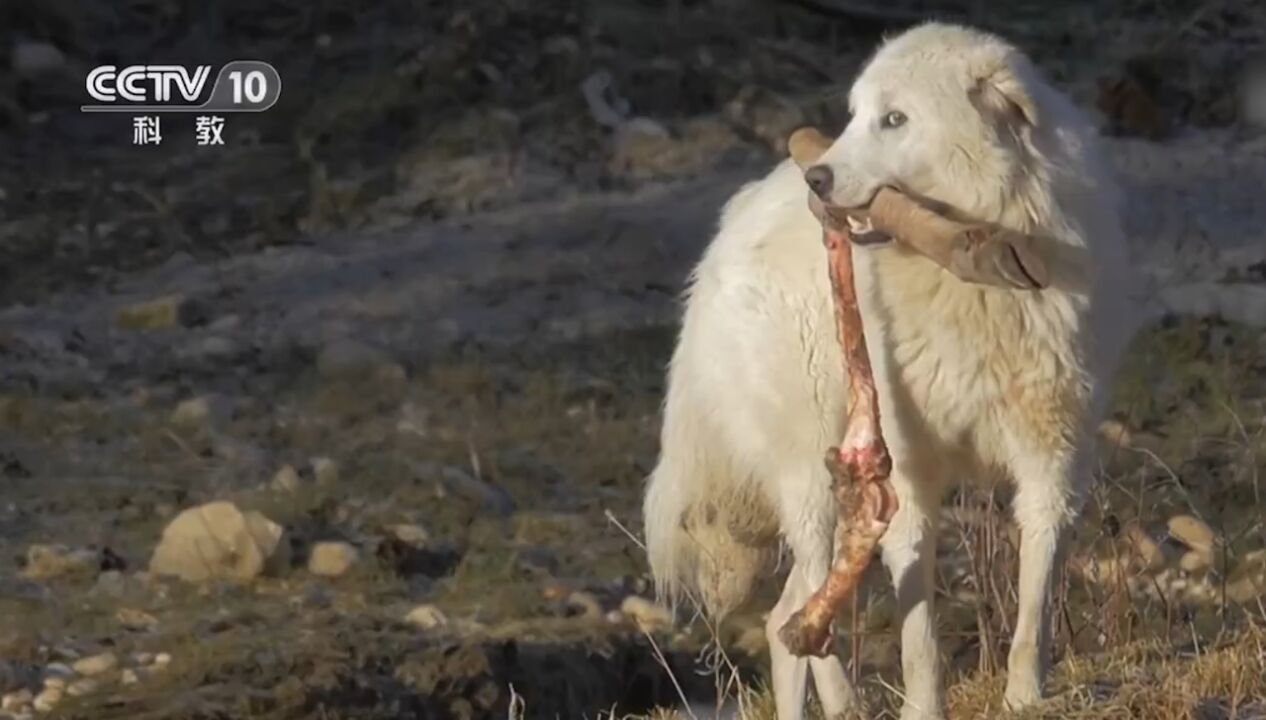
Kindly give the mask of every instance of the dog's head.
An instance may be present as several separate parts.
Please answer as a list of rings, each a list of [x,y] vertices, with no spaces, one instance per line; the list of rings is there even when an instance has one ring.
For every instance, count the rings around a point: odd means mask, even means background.
[[[1033,162],[1036,138],[1046,119],[1043,106],[1045,87],[1030,62],[1015,48],[993,35],[959,26],[931,23],[913,28],[882,45],[852,86],[848,99],[852,118],[843,132],[805,177],[828,204],[846,208],[866,206],[882,186],[891,185],[911,195],[935,201],[981,220],[1000,222],[1016,200],[1017,182],[1031,175],[1026,165]]]

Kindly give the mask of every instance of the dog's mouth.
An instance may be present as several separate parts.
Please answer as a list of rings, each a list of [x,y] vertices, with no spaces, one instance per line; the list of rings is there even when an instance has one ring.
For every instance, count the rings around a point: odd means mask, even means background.
[[[864,213],[846,211],[845,216],[849,237],[854,244],[861,246],[869,246],[880,245],[891,242],[893,238],[889,235],[873,228],[869,217]]]
[[[814,216],[839,232],[844,232],[849,238],[850,242],[858,246],[876,246],[885,244],[893,240],[892,236],[874,228],[869,217],[869,203],[854,207],[846,207],[826,204],[817,195],[811,194],[809,206]]]

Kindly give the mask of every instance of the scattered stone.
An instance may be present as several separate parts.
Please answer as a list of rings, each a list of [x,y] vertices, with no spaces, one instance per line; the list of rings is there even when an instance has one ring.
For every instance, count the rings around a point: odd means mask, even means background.
[[[384,351],[354,339],[348,338],[340,338],[325,345],[319,352],[316,362],[318,372],[323,378],[332,379],[363,378],[369,376],[394,374],[394,367],[398,367]]]
[[[638,596],[632,595],[625,598],[621,605],[620,610],[627,616],[644,632],[650,633],[671,628],[673,624],[673,618],[670,612],[665,608]]]
[[[506,518],[515,512],[516,505],[513,499],[505,489],[474,477],[460,468],[452,466],[443,466],[437,469],[445,489],[454,494],[481,505],[484,510]],[[437,468],[427,465],[422,469],[428,474]]]
[[[124,669],[120,676],[120,683],[125,686],[133,685],[139,683],[139,677],[136,670],[130,669]]]
[[[428,410],[412,402],[406,402],[401,406],[400,415],[396,425],[397,432],[408,435],[414,435],[425,438],[429,435],[430,415]]]
[[[78,674],[89,677],[102,674],[118,667],[118,657],[112,652],[105,652],[85,657],[77,661],[71,667]]]
[[[388,530],[392,537],[400,541],[416,547],[421,547],[426,545],[430,540],[430,535],[423,527],[413,524],[397,524],[389,527]]]
[[[445,613],[435,606],[430,604],[423,604],[412,609],[405,617],[406,622],[422,629],[429,630],[447,625],[449,621]]]
[[[100,573],[90,592],[90,595],[106,597],[117,600],[131,598],[133,602],[142,597],[148,597],[147,578],[146,573],[135,573],[129,574],[119,570],[107,570]]]
[[[51,712],[61,700],[63,696],[63,689],[54,687],[47,687],[35,697],[32,703],[37,712],[44,714]]]
[[[154,668],[160,669],[165,668],[172,662],[172,656],[166,652],[160,652],[155,655],[152,664]]]
[[[339,467],[336,461],[325,457],[316,457],[311,461],[313,473],[315,480],[318,485],[328,487],[337,484],[339,477]]]
[[[90,677],[84,677],[69,684],[65,691],[68,696],[77,697],[93,693],[100,689],[100,681]]]
[[[1207,524],[1191,515],[1184,514],[1171,517],[1168,523],[1170,536],[1191,550],[1183,554],[1179,563],[1181,569],[1192,575],[1199,575],[1208,571],[1215,564],[1216,535]]]
[[[222,361],[227,360],[237,355],[239,351],[238,345],[230,338],[219,335],[212,335],[206,337],[194,339],[184,346],[180,352],[183,357],[213,361]]]
[[[360,556],[358,550],[348,542],[320,542],[313,545],[308,562],[308,569],[312,574],[329,577],[336,577],[346,574],[359,560]]]
[[[542,577],[551,577],[559,571],[560,563],[557,555],[551,548],[540,546],[531,546],[519,549],[516,554],[516,564],[524,570]]]
[[[53,662],[44,667],[45,685],[49,680],[58,679],[63,680],[75,677],[75,672],[71,666],[61,662]]]
[[[34,695],[29,689],[23,688],[23,689],[7,693],[0,697],[0,710],[15,712],[26,708],[34,700]]]
[[[210,323],[207,327],[208,330],[219,333],[234,331],[238,329],[241,325],[241,319],[239,315],[233,314],[228,314],[220,317]]]
[[[612,610],[605,614],[606,621],[613,625],[621,625],[628,621],[628,617],[622,612],[618,610]]]
[[[461,554],[455,549],[448,545],[431,544],[426,546],[417,546],[394,537],[388,537],[379,542],[375,552],[377,559],[398,574],[404,576],[420,575],[433,578],[442,577],[451,573],[461,560]]]
[[[32,77],[57,71],[65,65],[65,55],[60,49],[50,43],[35,41],[19,41],[13,46],[10,59],[12,68],[17,75],[23,77]]]
[[[1134,552],[1141,564],[1142,569],[1151,570],[1158,569],[1166,563],[1166,556],[1160,544],[1145,530],[1136,522],[1131,522],[1122,533],[1124,538]]]
[[[29,547],[23,569],[21,573],[23,577],[33,580],[45,580],[66,575],[96,573],[100,567],[99,553],[86,549],[75,549],[62,545],[36,544]]]
[[[271,481],[270,486],[274,491],[288,493],[298,493],[303,483],[302,479],[297,470],[291,465],[287,464],[278,470]]]
[[[684,121],[675,133],[667,134],[662,125],[639,118],[625,124],[615,133],[608,169],[612,173],[632,179],[646,180],[671,177],[695,171],[702,167],[715,167],[738,160],[749,154],[729,122],[717,117],[700,117]]]
[[[1181,569],[1188,573],[1194,574],[1198,574],[1208,570],[1211,566],[1211,556],[1199,551],[1192,550],[1184,554],[1181,558],[1179,564]]]
[[[117,325],[122,328],[132,330],[156,330],[181,326],[190,326],[199,324],[207,319],[205,309],[200,304],[178,294],[174,294],[156,298],[124,307],[117,311],[115,319]]]
[[[513,538],[516,543],[531,545],[549,545],[567,542],[571,539],[580,536],[585,527],[585,519],[578,514],[550,512],[522,511],[515,513],[513,521]]]
[[[144,631],[154,629],[158,624],[158,619],[146,612],[140,610],[129,608],[122,608],[116,612],[116,619],[124,628],[134,631]]]
[[[222,396],[210,394],[188,399],[180,403],[173,411],[170,419],[173,424],[188,429],[194,429],[212,427],[220,425],[231,416],[232,408],[228,400]]]
[[[168,525],[151,559],[149,569],[154,575],[170,575],[192,582],[219,579],[249,580],[259,576],[279,574],[289,563],[289,544],[286,540],[284,528],[255,511],[244,513],[231,502],[218,501],[185,510]]]
[[[1127,448],[1132,447],[1131,438],[1131,432],[1125,424],[1115,419],[1110,419],[1102,422],[1099,427],[1099,433],[1102,439],[1111,445]]]
[[[582,617],[590,619],[600,618],[604,616],[604,612],[601,604],[597,598],[592,594],[584,591],[574,591],[567,597],[567,606],[580,609]]]
[[[566,585],[557,582],[549,584],[542,588],[541,594],[545,600],[555,602],[563,601],[572,592]]]
[[[253,443],[221,433],[212,432],[211,445],[212,451],[217,458],[244,468],[263,468],[267,463],[267,452]]]
[[[1192,550],[1205,554],[1211,563],[1216,541],[1216,536],[1213,530],[1203,521],[1191,515],[1181,514],[1168,519],[1169,535],[1178,540]]]

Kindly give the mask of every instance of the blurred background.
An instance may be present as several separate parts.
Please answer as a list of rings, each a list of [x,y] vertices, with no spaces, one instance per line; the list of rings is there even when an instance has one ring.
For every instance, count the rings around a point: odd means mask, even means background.
[[[884,36],[929,18],[967,23],[1004,34],[1097,121],[1130,196],[1129,235],[1156,288],[1155,312],[1123,373],[1099,471],[1102,480],[1061,590],[1057,699],[1042,713],[1067,717],[1258,717],[1266,715],[1266,662],[1262,651],[1266,557],[1261,498],[1266,305],[1265,5],[1251,0],[987,3],[982,0],[392,0],[368,4],[337,0],[0,0],[0,618],[0,717],[166,718],[629,717],[730,713],[769,718],[761,602],[723,629],[671,620],[652,604],[638,538],[641,480],[654,464],[664,369],[676,330],[679,294],[729,194],[785,156],[785,137],[803,124],[840,131],[851,79]],[[1014,606],[1014,536],[1001,490],[956,495],[943,528],[942,612],[954,717],[996,714]],[[222,64],[238,58],[271,62],[284,83],[278,104],[262,114],[225,115],[224,146],[197,146],[191,116],[164,115],[161,145],[133,146],[132,116],[83,114],[85,75],[98,64]],[[882,572],[873,575],[838,642],[878,712],[896,708],[897,656],[890,595]]]

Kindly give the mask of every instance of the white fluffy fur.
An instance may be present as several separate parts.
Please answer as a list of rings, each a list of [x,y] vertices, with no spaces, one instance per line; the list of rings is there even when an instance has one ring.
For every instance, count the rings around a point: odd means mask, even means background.
[[[902,504],[882,542],[883,562],[893,577],[900,612],[905,718],[941,717],[944,711],[933,611],[934,519],[947,483],[998,476],[1015,482],[1014,511],[1022,530],[1019,609],[1004,699],[1014,708],[1040,700],[1048,651],[1050,591],[1065,531],[1077,516],[1088,481],[1093,426],[1104,408],[1107,385],[1129,334],[1128,293],[1133,282],[1118,217],[1118,190],[1100,162],[1094,131],[1069,101],[1049,85],[1018,50],[996,36],[957,26],[929,22],[884,43],[850,89],[853,120],[822,160],[834,170],[837,203],[864,204],[879,185],[892,184],[974,219],[991,221],[1047,238],[1041,248],[1052,275],[1049,289],[1022,292],[965,284],[926,259],[894,245],[854,250],[861,305],[879,392],[883,431],[896,463],[892,479]],[[784,650],[775,632],[828,573],[836,511],[823,461],[824,451],[841,439],[846,389],[819,226],[807,209],[806,186],[797,168],[789,160],[735,194],[723,210],[718,232],[692,275],[679,341],[671,361],[659,462],[649,481],[643,510],[651,566],[662,596],[674,601],[687,593],[720,617],[744,601],[775,555],[780,537],[795,555],[782,595],[768,619],[774,692],[780,720],[802,718],[808,672],[829,717],[855,709],[854,694],[838,658],[799,660]],[[884,129],[878,120],[893,109],[909,118],[900,128]]]

